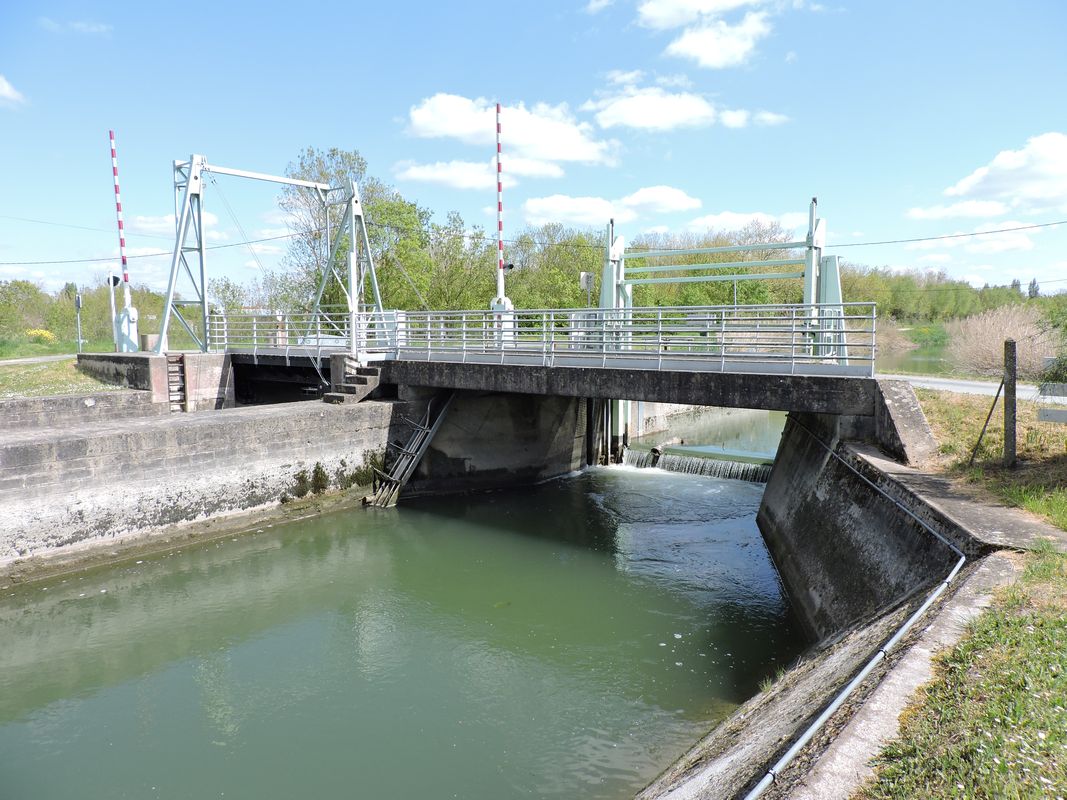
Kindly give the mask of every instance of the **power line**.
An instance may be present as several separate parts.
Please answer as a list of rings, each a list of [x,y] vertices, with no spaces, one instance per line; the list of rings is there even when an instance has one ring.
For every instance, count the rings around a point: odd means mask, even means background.
[[[1053,222],[976,232],[889,240],[828,245],[825,249],[834,249],[957,239],[1053,227],[1067,224],[1067,219]],[[459,238],[484,241],[488,244],[492,243],[487,233],[449,232],[439,231],[431,232],[421,228],[414,228],[367,221],[367,226],[385,229],[404,234],[426,235],[438,239]],[[0,266],[39,266],[84,263],[96,263],[114,261],[115,257],[36,260],[32,261],[0,261]],[[217,250],[298,237],[306,233],[297,232],[239,242],[207,246],[204,250]],[[539,244],[541,248],[554,247],[603,250],[604,244],[589,244],[578,242],[546,242]],[[104,230],[1,215],[3,218],[91,230]],[[171,255],[170,251],[129,255],[128,259],[157,257]],[[507,244],[518,245],[523,241],[504,239]],[[633,253],[630,257],[641,258],[640,253]],[[320,229],[309,233],[320,233]],[[154,238],[170,238],[160,236]]]
[[[115,230],[66,223],[7,215],[0,215],[0,219],[4,219],[43,225],[89,231],[110,233],[113,234]],[[173,237],[158,234],[140,233],[134,232],[127,230],[127,236],[133,237],[150,238],[169,240],[173,240]]]
[[[995,234],[1044,228],[1067,224],[1067,220],[1053,222],[968,233],[963,233],[924,237],[880,241],[852,243],[829,245],[824,249],[835,249],[849,247],[857,247],[933,241],[971,237],[990,235]]]

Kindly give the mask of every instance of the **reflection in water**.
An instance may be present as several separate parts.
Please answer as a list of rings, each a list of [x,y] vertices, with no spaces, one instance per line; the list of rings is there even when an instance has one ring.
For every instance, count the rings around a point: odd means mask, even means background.
[[[625,797],[649,781],[709,727],[755,690],[758,681],[803,648],[754,522],[761,486],[613,467],[523,490],[421,501],[396,509],[332,514],[11,593],[0,600],[0,782],[3,797],[65,798],[254,796],[481,797]]]

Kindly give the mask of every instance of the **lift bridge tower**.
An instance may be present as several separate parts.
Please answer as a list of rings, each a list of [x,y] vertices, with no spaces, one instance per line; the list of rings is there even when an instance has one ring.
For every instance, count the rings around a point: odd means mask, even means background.
[[[367,312],[382,312],[383,308],[358,185],[354,179],[340,186],[219,166],[209,163],[204,155],[192,154],[188,161],[175,161],[173,165],[176,231],[160,333],[154,352],[164,353],[172,320],[176,321],[201,351],[207,352],[211,345],[210,338],[205,235],[203,223],[205,182],[214,182],[214,176],[229,176],[304,188],[321,208],[325,234],[321,278],[312,306],[309,328],[321,332],[325,330],[348,339],[352,353],[358,355],[361,342],[366,341]],[[327,308],[322,305],[323,298],[332,282],[339,286],[345,299],[345,309]]]

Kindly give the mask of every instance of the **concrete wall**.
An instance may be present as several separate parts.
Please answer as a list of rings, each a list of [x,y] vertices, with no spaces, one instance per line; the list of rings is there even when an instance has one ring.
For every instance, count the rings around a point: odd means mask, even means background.
[[[587,410],[585,401],[577,398],[459,392],[453,400],[447,416],[403,495],[410,496],[421,493],[495,488],[508,485],[537,483],[579,469],[585,465]]]
[[[154,403],[169,404],[168,371],[166,356],[140,352],[127,353],[78,354],[78,369],[103,381],[149,392]],[[235,407],[235,400],[233,372],[229,354],[191,352],[182,354],[185,368],[186,412]]]
[[[168,397],[167,380],[167,366],[165,356],[148,353],[84,353],[77,356],[77,368],[83,372],[105,382],[136,389],[150,391],[154,402],[166,403]]]
[[[190,412],[214,409],[231,408],[235,406],[235,396],[233,372],[229,354],[191,353],[184,355],[186,401],[185,410]]]
[[[381,382],[386,383],[493,392],[610,399],[624,399],[715,406],[862,416],[873,420],[878,386],[872,378],[701,372],[671,370],[530,366],[403,361],[382,361]]]
[[[0,562],[136,533],[145,533],[173,524],[276,503],[284,493],[293,493],[296,473],[320,462],[330,476],[361,466],[365,454],[383,451],[394,424],[394,403],[376,402],[333,407],[320,401],[228,410],[194,415],[175,414],[121,423],[105,423],[68,430],[40,430],[6,434],[0,441],[0,501],[6,517],[0,531]]]
[[[154,403],[150,391],[111,391],[88,394],[12,399],[0,401],[0,432],[61,425],[73,425],[121,419],[134,419],[166,413],[168,409],[165,405]]]
[[[887,498],[878,493],[819,444],[821,440],[837,450],[842,438],[838,419],[807,414],[789,414],[780,449],[756,519],[799,618],[815,640],[829,640],[858,623],[873,618],[943,578],[958,557]],[[855,461],[846,448],[841,449],[843,457]]]

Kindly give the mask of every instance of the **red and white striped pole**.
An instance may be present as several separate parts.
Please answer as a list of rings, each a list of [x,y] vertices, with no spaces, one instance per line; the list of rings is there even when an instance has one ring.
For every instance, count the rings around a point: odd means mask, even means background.
[[[502,200],[502,166],[501,157],[502,153],[501,140],[501,103],[496,103],[496,143],[497,153],[496,157],[497,175],[497,190],[498,208],[497,212],[498,232],[498,261],[497,284],[497,298],[500,302],[505,298],[504,275],[503,223],[502,218],[503,205]]]
[[[123,217],[118,174],[116,146],[113,130],[109,130],[110,146],[113,171],[116,209],[118,227],[124,298],[124,308],[130,308],[132,304],[126,250]]]

